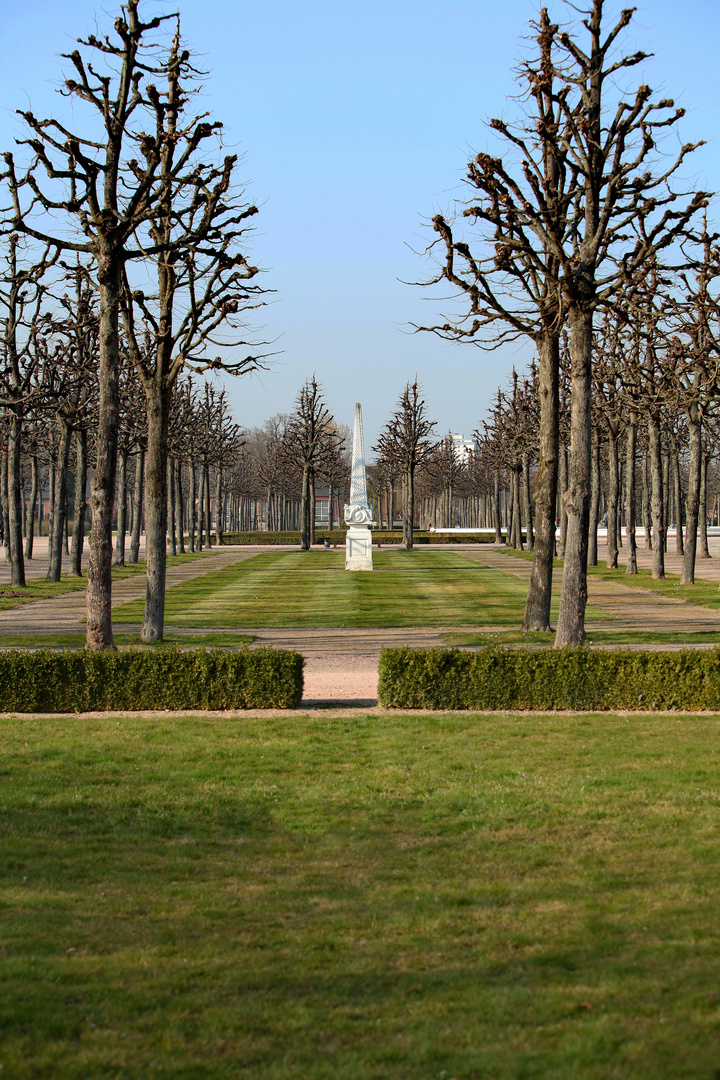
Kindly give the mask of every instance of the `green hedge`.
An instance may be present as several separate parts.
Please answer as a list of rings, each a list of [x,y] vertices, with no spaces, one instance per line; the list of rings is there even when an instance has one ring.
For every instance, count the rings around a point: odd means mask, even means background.
[[[58,712],[197,709],[290,708],[299,706],[303,690],[303,658],[299,653],[269,648],[230,650],[204,650],[180,651],[176,648],[95,653],[84,650],[9,650],[0,652],[0,712]]]
[[[462,533],[458,534],[428,533],[414,534],[414,542],[418,544],[491,544],[495,543],[495,533],[493,532],[465,534]]]
[[[300,531],[249,531],[247,532],[223,533],[224,543],[230,545],[300,545]],[[322,546],[323,541],[327,536],[333,544],[345,545],[346,530],[334,530],[330,532],[317,528],[315,546]]]
[[[254,531],[248,532],[223,533],[225,545],[300,545],[300,533],[296,531]],[[490,544],[495,542],[495,532],[472,534],[433,534],[415,531],[414,540],[416,545],[439,544]],[[316,528],[315,546],[322,546],[326,537],[332,545],[344,546],[346,541],[346,529],[336,529],[329,532],[324,529]],[[401,531],[373,530],[373,545],[398,545],[402,543],[403,535]],[[213,545],[216,538],[212,535]]]
[[[381,651],[379,673],[379,703],[384,707],[421,709],[562,710],[668,710],[720,710],[720,649],[671,651],[593,650],[581,647],[535,651],[488,646],[474,652],[446,649],[385,648]]]

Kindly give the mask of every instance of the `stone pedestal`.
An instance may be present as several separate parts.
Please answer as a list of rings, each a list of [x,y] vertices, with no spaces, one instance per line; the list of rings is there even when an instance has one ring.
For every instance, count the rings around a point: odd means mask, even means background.
[[[345,570],[373,571],[372,552],[372,531],[368,525],[349,525],[346,537],[346,561]]]

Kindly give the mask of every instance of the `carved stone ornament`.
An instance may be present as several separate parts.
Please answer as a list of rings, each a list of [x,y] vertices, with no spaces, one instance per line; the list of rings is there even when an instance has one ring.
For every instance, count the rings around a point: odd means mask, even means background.
[[[369,505],[362,506],[358,505],[349,505],[345,504],[344,511],[344,519],[347,524],[373,524],[373,515],[372,510]]]

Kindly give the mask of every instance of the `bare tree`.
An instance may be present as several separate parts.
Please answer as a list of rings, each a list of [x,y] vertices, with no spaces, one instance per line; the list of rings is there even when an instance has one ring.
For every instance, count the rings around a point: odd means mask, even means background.
[[[718,236],[711,236],[704,227],[698,242],[702,245],[703,255],[693,280],[686,274],[681,275],[683,297],[676,297],[673,306],[676,332],[669,343],[669,352],[675,376],[676,403],[684,411],[689,439],[689,468],[686,507],[686,535],[681,584],[694,584],[699,516],[701,507],[702,449],[702,432],[704,419],[716,393],[720,379],[720,345],[714,331],[720,312],[720,304],[711,290],[720,275],[720,254],[713,244]],[[680,530],[680,503],[678,499],[678,530]]]
[[[5,153],[6,177],[12,195],[12,227],[55,249],[76,251],[91,256],[99,297],[99,405],[95,468],[91,488],[92,521],[87,596],[87,648],[98,650],[112,648],[111,595],[112,522],[117,450],[119,341],[118,324],[122,275],[128,261],[146,253],[135,249],[135,235],[154,209],[162,183],[158,179],[164,145],[163,139],[144,131],[144,116],[156,114],[157,91],[151,83],[143,89],[144,79],[164,74],[168,65],[152,63],[154,46],[146,46],[142,38],[176,16],[160,16],[143,23],[138,14],[138,0],[129,0],[114,23],[115,38],[90,36],[78,43],[87,51],[85,56],[77,49],[64,57],[74,66],[74,76],[65,78],[63,92],[73,103],[89,105],[92,118],[81,134],[72,131],[56,118],[38,119],[29,109],[20,113],[31,133],[24,145],[33,153],[29,166],[18,169],[12,153]],[[48,232],[46,222],[60,218],[75,224],[78,239],[71,239],[61,226],[56,233]],[[143,163],[134,157],[139,149]],[[48,180],[43,188],[42,173]]]
[[[295,410],[291,415],[285,435],[284,445],[287,457],[302,473],[301,512],[301,550],[310,550],[314,524],[314,501],[311,488],[314,482],[314,470],[338,439],[336,427],[333,417],[325,403],[322,390],[314,376],[302,386],[297,398]]]
[[[445,254],[441,272],[426,285],[446,280],[467,304],[467,313],[427,329],[455,341],[470,341],[491,350],[522,335],[530,338],[538,349],[539,437],[539,458],[535,487],[536,531],[532,573],[522,628],[549,631],[558,472],[559,353],[564,314],[560,284],[561,268],[560,257],[572,230],[573,209],[577,195],[577,170],[567,160],[571,126],[556,86],[557,74],[554,58],[558,30],[543,7],[539,22],[533,26],[538,55],[521,66],[519,77],[524,95],[524,112],[516,126],[495,118],[489,125],[509,148],[505,159],[481,152],[469,163],[466,181],[471,190],[469,201],[462,205],[462,221],[474,228],[473,237],[466,236],[462,223],[457,230],[442,214],[432,220]]]
[[[153,261],[158,289],[152,296],[125,275],[121,306],[129,353],[145,390],[147,407],[146,510],[147,582],[141,641],[159,641],[163,636],[166,555],[168,427],[174,385],[181,370],[222,370],[238,375],[255,370],[262,362],[256,355],[238,355],[238,349],[247,347],[247,311],[263,304],[261,287],[252,283],[258,272],[239,247],[248,241],[248,223],[258,210],[233,188],[237,155],[226,155],[217,162],[201,158],[206,143],[223,125],[188,111],[194,72],[188,52],[182,48],[178,30],[163,68],[165,90],[153,89],[151,110],[160,157],[154,203],[134,237]],[[153,351],[142,350],[138,337],[147,331],[153,335]]]
[[[48,399],[48,387],[42,383],[49,351],[45,339],[48,327],[45,308],[47,287],[45,277],[57,257],[47,245],[38,256],[28,255],[27,242],[23,244],[16,232],[8,237],[3,271],[0,277],[0,401],[7,415],[7,476],[2,479],[7,485],[7,528],[4,541],[8,544],[11,566],[11,584],[15,587],[25,587],[24,557],[22,540],[21,459],[21,439],[23,420],[28,410]]]
[[[565,55],[557,70],[562,89],[557,98],[571,133],[567,155],[576,170],[582,192],[576,211],[571,243],[564,246],[561,257],[563,293],[570,333],[571,387],[571,446],[568,489],[565,499],[568,516],[568,532],[556,645],[579,644],[585,639],[584,616],[587,599],[587,566],[590,495],[592,343],[594,311],[612,302],[636,273],[683,232],[697,210],[706,204],[708,195],[701,191],[684,198],[671,188],[670,181],[688,154],[701,144],[685,144],[668,164],[661,161],[656,149],[659,138],[685,114],[671,99],[653,100],[651,88],[643,84],[628,98],[619,91],[612,100],[616,72],[634,67],[648,59],[643,51],[615,58],[615,41],[632,19],[633,9],[625,9],[611,30],[603,32],[604,0],[594,0],[583,22],[589,41],[584,48],[570,33],[561,33],[558,40]]]
[[[456,239],[440,214],[432,221],[445,247],[445,262],[440,275],[471,301],[467,315],[432,330],[460,340],[477,337],[497,323],[501,328],[489,343],[495,346],[513,334],[529,334],[536,342],[540,356],[541,432],[539,478],[545,475],[547,453],[553,461],[556,447],[558,352],[563,319],[570,327],[572,413],[568,483],[564,501],[569,520],[556,646],[584,641],[589,517],[591,363],[594,310],[612,303],[634,273],[677,237],[708,197],[702,191],[682,199],[670,186],[670,179],[697,144],[686,144],[668,165],[657,163],[656,141],[684,115],[669,99],[653,101],[650,89],[644,85],[627,101],[619,90],[610,102],[615,74],[645,61],[646,53],[611,58],[617,37],[632,19],[632,9],[624,10],[614,28],[602,36],[603,0],[594,0],[582,23],[590,42],[585,50],[576,38],[551,23],[544,8],[536,32],[539,60],[521,67],[521,77],[528,90],[528,112],[516,131],[500,119],[491,124],[520,157],[520,169],[514,172],[502,161],[481,153],[469,166],[468,180],[480,193],[480,203],[466,206],[463,216],[490,227],[485,234],[485,255],[473,253],[464,238]],[[553,466],[548,489],[536,491],[538,533],[525,627],[548,629],[551,527],[554,511]]]
[[[413,549],[413,541],[415,506],[415,493],[414,488],[416,471],[425,461],[432,444],[430,437],[437,423],[428,419],[425,401],[421,396],[421,389],[416,378],[413,383],[408,382],[399,399],[397,410],[381,433],[377,443],[373,448],[382,460],[391,460],[399,470],[402,478],[403,546],[407,549]]]

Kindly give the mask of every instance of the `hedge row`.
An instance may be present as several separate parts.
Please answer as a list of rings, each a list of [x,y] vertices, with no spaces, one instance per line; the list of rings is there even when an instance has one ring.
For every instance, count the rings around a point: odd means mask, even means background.
[[[720,710],[720,649],[655,652],[622,650],[604,651],[573,647],[535,651],[488,646],[474,652],[444,649],[385,648],[381,652],[379,674],[379,703],[385,707],[423,709],[476,710],[668,710]]]
[[[296,531],[253,531],[247,532],[223,533],[224,542],[229,545],[300,545],[300,533]],[[468,534],[432,534],[415,532],[414,537],[415,545],[440,544],[488,544],[496,542],[494,532]],[[315,546],[322,546],[324,540],[328,539],[332,545],[344,546],[346,541],[346,529],[338,529],[329,531],[317,528]],[[402,543],[403,536],[401,531],[373,530],[373,545],[398,545]]]
[[[202,650],[182,651],[171,648],[159,650],[135,650],[95,653],[84,650],[9,650],[0,652],[0,712],[59,712],[191,709],[291,708],[299,706],[303,690],[303,658],[299,653],[269,648],[226,650]]]
[[[491,544],[495,543],[495,532],[488,532],[486,533],[453,533],[449,534],[443,533],[421,534],[414,537],[415,543],[420,544]]]

